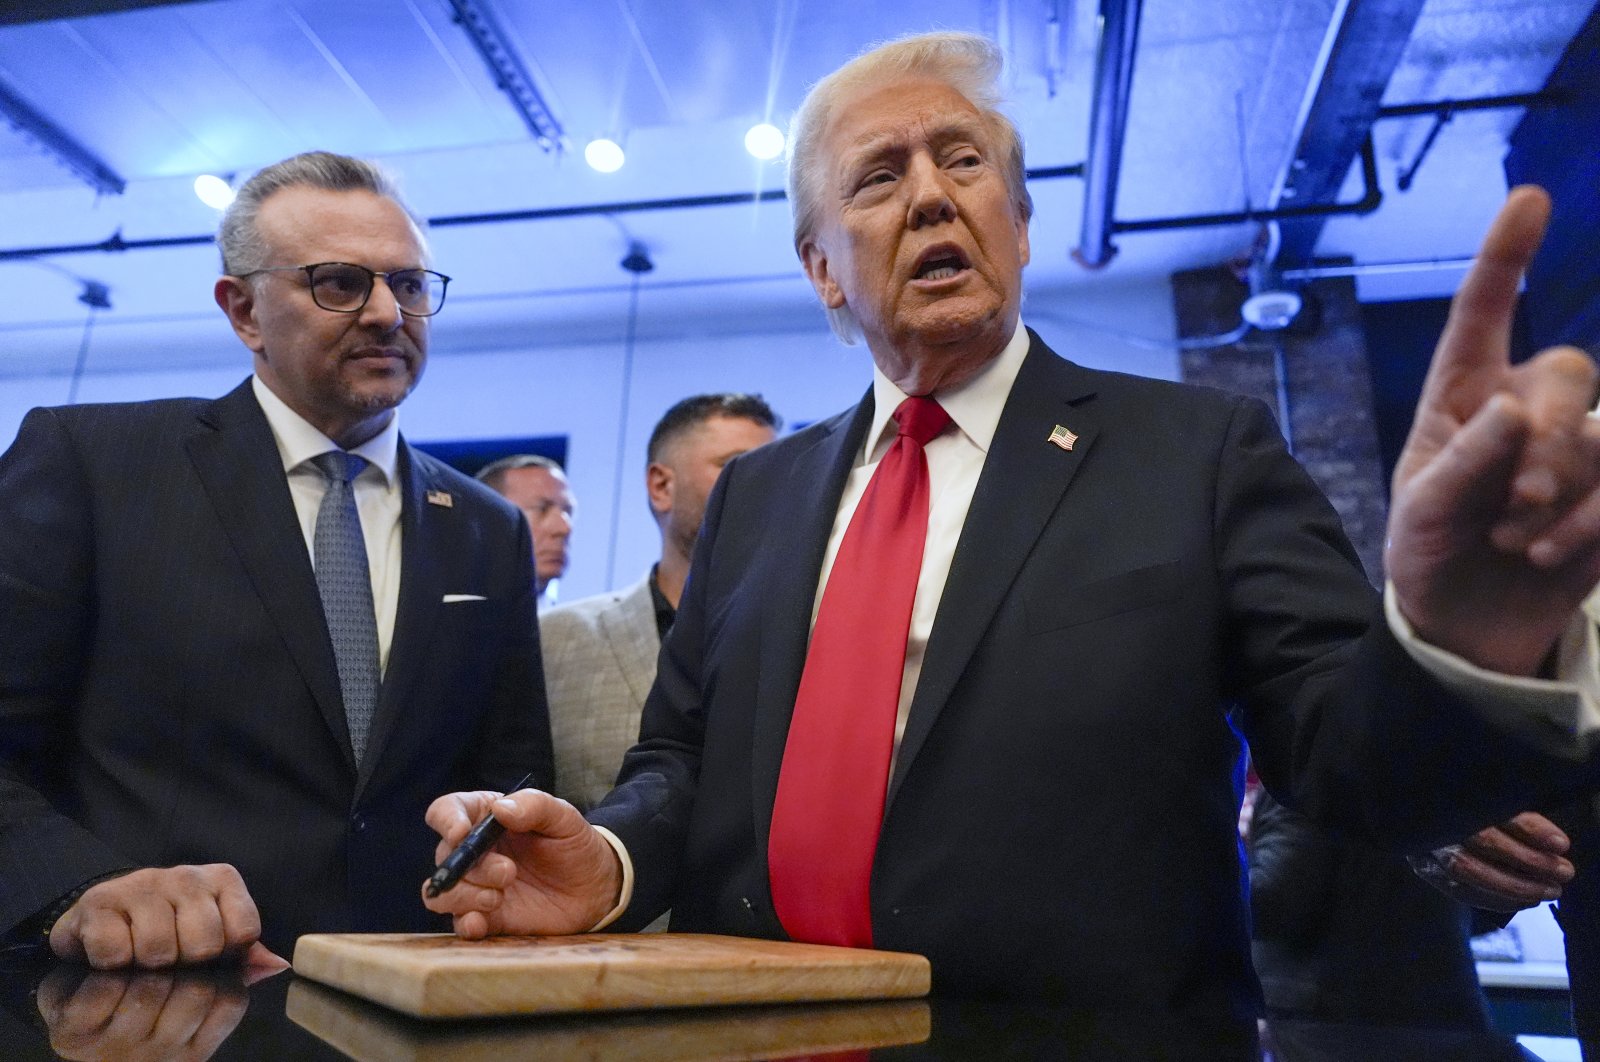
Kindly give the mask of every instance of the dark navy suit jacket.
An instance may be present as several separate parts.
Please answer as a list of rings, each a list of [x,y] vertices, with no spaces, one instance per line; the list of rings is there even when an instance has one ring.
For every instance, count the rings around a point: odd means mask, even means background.
[[[261,911],[266,944],[286,953],[301,932],[449,928],[420,904],[420,884],[430,871],[436,838],[422,820],[428,802],[449,791],[508,785],[530,769],[547,786],[553,773],[536,625],[529,530],[518,512],[481,486],[402,442],[397,470],[403,489],[401,586],[391,653],[363,764],[353,760],[333,656],[310,561],[271,430],[247,382],[225,397],[33,410],[0,463],[0,932],[19,923],[87,879],[118,867],[223,862],[235,864]]]
[[[871,885],[875,946],[928,955],[937,991],[1050,997],[1088,1006],[1246,1014],[1257,1009],[1237,827],[1245,737],[1268,784],[1308,813],[1401,843],[1446,841],[1526,804],[1526,795],[1578,784],[1586,769],[1548,763],[1488,730],[1416,668],[1388,633],[1374,595],[1329,504],[1288,454],[1265,406],[1237,396],[1073,366],[1034,336],[985,461],[944,589],[893,774]],[[842,490],[871,418],[871,394],[855,409],[732,461],[712,495],[682,604],[619,786],[589,817],[623,839],[637,870],[635,898],[621,925],[638,926],[671,906],[674,928],[782,938],[766,879],[766,837],[824,549]],[[1078,436],[1070,451],[1046,441],[1058,423]]]

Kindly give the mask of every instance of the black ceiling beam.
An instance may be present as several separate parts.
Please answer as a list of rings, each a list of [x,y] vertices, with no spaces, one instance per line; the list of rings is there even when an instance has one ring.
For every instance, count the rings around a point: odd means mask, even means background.
[[[101,194],[121,194],[125,188],[125,180],[88,149],[35,108],[0,78],[0,118],[57,160],[77,177]]]
[[[497,86],[508,99],[537,143],[547,151],[560,152],[563,147],[564,130],[559,120],[538,89],[517,46],[500,25],[486,0],[449,0],[455,19],[480,55]]]
[[[1333,41],[1300,136],[1278,206],[1333,203],[1382,108],[1382,98],[1406,48],[1424,5],[1424,0],[1349,0]],[[1294,266],[1310,259],[1326,219],[1322,216],[1283,221],[1278,262]]]
[[[150,8],[169,6],[196,2],[196,0],[11,0],[0,5],[0,25],[14,25],[37,22],[57,21]]]

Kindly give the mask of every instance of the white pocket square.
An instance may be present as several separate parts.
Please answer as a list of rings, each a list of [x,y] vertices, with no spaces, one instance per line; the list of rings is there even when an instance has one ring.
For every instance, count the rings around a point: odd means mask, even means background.
[[[444,594],[441,603],[473,602],[487,600],[486,596],[471,594]]]

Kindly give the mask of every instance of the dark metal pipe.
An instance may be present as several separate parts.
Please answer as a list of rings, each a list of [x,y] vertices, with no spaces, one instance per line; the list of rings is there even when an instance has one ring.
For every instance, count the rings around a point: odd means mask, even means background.
[[[1457,113],[1465,111],[1556,106],[1569,102],[1563,92],[1542,92],[1483,97],[1461,100],[1450,100],[1381,106],[1376,114],[1377,119],[1390,119],[1431,114]]]
[[[1230,225],[1243,223],[1345,215],[1366,215],[1377,209],[1383,198],[1379,182],[1372,138],[1370,134],[1362,143],[1359,153],[1365,189],[1362,198],[1348,203],[1315,204],[1260,210],[1114,222],[1113,232],[1144,232],[1174,229]]]
[[[1408,191],[1416,175],[1435,143],[1442,129],[1453,120],[1454,111],[1442,111],[1435,115],[1434,121],[1412,161],[1397,174],[1396,187],[1402,192]]]
[[[128,240],[122,238],[120,230],[105,240],[93,243],[15,249],[0,251],[0,261],[37,258],[52,255],[79,253],[109,252],[203,245],[214,243],[213,235],[155,238]]]
[[[787,197],[782,189],[771,189],[756,193],[734,193],[665,199],[645,200],[442,216],[428,219],[429,228],[544,220],[653,211],[663,211],[784,201]],[[203,245],[215,242],[212,235],[172,237],[129,240],[123,238],[120,231],[100,242],[0,250],[0,261],[36,258],[62,254],[109,252]],[[1029,181],[1083,176],[1084,164],[1028,169],[1025,175]]]
[[[1078,245],[1071,256],[1086,268],[1102,268],[1117,254],[1110,238],[1115,229],[1114,213],[1142,5],[1142,0],[1100,0],[1101,29],[1091,107],[1088,154],[1086,161],[1083,218]]]

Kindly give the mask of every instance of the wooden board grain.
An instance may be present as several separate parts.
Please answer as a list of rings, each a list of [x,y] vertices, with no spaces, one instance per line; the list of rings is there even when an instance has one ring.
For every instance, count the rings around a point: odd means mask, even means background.
[[[297,980],[288,989],[285,1012],[292,1021],[357,1062],[497,1062],[534,1057],[541,1062],[740,1062],[900,1046],[925,1042],[931,1033],[931,1012],[926,1000],[904,1000],[745,1006],[728,1008],[524,1017],[504,1020],[420,1020],[305,980]]]
[[[300,937],[293,958],[295,973],[420,1018],[501,1016],[749,1004],[918,997],[927,994],[931,977],[927,959],[917,955],[698,934],[603,934],[534,938],[508,937],[469,942],[447,934],[317,934]]]

